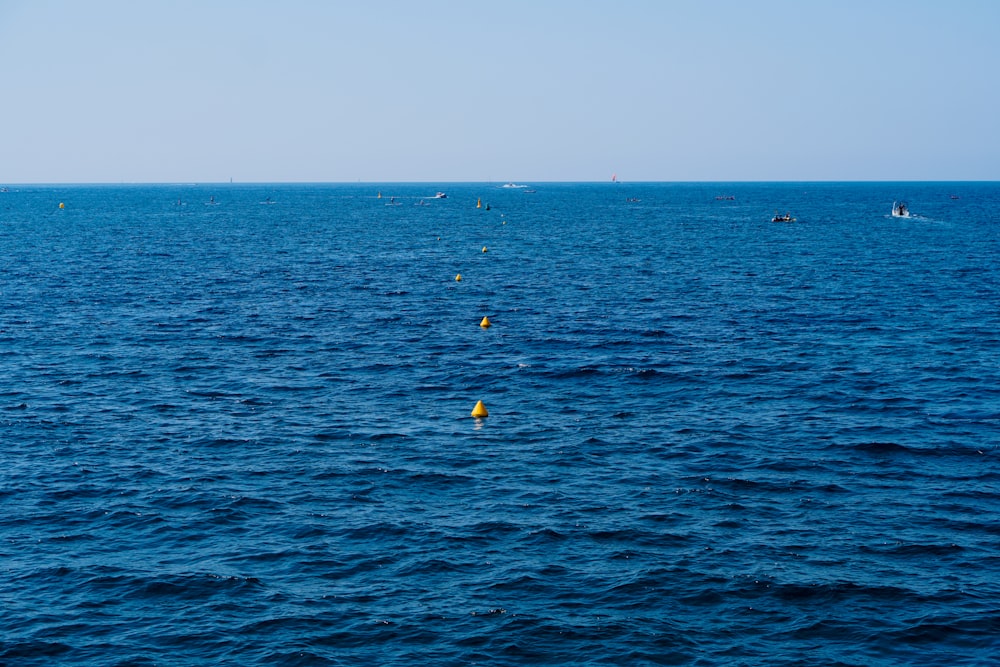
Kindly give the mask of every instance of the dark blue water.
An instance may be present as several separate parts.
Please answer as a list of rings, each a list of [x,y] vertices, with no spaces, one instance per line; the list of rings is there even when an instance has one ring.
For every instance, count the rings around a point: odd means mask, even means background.
[[[538,184],[532,189],[476,185],[11,186],[0,203],[0,665],[816,665],[993,664],[1000,649],[1000,185],[953,184]],[[907,200],[914,217],[889,218],[892,202]],[[792,212],[796,223],[771,223],[775,210]],[[491,415],[478,421],[469,412],[480,399]]]

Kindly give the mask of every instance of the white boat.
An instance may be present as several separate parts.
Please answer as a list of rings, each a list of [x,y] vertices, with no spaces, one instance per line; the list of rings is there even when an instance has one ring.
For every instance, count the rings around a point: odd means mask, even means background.
[[[772,222],[795,222],[796,218],[792,217],[789,212],[783,215],[776,213],[774,217],[772,218]]]
[[[437,192],[432,198],[439,199],[447,198],[447,194],[443,192]]]
[[[528,186],[524,185],[516,184],[512,182],[509,182],[501,186],[503,188],[525,188]]]
[[[906,218],[910,217],[910,213],[906,203],[904,202],[893,202],[892,213],[891,212],[892,217],[899,217]]]

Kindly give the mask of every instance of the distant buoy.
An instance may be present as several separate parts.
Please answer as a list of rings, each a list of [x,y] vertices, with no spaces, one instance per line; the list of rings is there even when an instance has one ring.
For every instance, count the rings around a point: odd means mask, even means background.
[[[59,209],[65,209],[65,204],[61,202],[59,204]]]
[[[483,246],[482,251],[484,253],[486,253],[488,250],[487,246]]]
[[[488,412],[485,406],[481,400],[476,403],[474,408],[471,413],[471,416],[477,418],[484,418],[488,416]]]
[[[487,316],[484,316],[481,322],[480,321],[480,326],[485,329],[490,327],[491,323]]]
[[[460,282],[462,280],[462,276],[460,273],[456,275],[455,280],[456,281]]]
[[[482,208],[481,198],[479,198],[478,200],[477,198],[477,203],[476,208]]]

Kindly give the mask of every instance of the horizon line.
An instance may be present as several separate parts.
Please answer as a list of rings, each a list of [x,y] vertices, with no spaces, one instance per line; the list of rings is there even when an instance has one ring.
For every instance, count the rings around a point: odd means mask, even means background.
[[[2,187],[34,186],[210,186],[235,185],[362,185],[488,185],[508,183],[518,183],[518,181],[433,181],[429,180],[413,181],[310,181],[229,180],[225,181],[48,181],[0,182]],[[865,183],[870,184],[891,183],[895,184],[902,183],[924,184],[935,183],[1000,183],[1000,179],[864,179],[857,180],[821,179],[788,180],[774,179],[754,180],[633,180],[629,181],[593,180],[527,180],[520,183],[562,185],[607,183],[611,187],[629,184],[803,184]]]

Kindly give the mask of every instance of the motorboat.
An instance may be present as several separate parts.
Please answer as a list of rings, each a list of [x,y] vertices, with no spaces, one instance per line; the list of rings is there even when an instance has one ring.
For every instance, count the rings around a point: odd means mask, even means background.
[[[772,218],[771,222],[794,222],[796,219],[789,214],[791,213],[787,213],[783,215],[780,215],[776,213],[774,217]]]
[[[440,199],[447,198],[447,194],[443,192],[438,192],[432,197],[435,199]]]
[[[910,217],[910,213],[906,203],[904,202],[893,202],[892,213],[891,212],[892,217],[899,217],[906,218]]]

